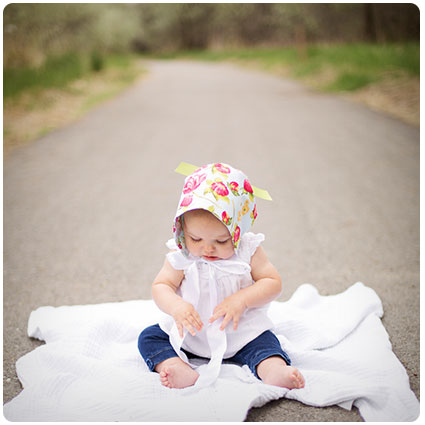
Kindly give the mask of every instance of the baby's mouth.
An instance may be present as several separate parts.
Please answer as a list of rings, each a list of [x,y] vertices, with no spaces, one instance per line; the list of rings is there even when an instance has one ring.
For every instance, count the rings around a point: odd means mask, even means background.
[[[209,261],[215,261],[219,259],[219,257],[213,256],[208,256],[204,255],[203,258]]]

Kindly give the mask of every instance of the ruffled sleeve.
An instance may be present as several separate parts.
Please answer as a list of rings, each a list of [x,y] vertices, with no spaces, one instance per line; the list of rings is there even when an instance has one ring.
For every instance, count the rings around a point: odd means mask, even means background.
[[[171,250],[178,250],[178,248],[174,239],[169,239],[166,243],[167,248]]]
[[[254,254],[259,245],[265,240],[265,235],[261,233],[255,234],[251,232],[247,232],[242,236],[240,245],[238,251],[238,257],[243,261],[250,264],[251,258]]]
[[[182,255],[180,251],[179,251],[174,239],[169,239],[166,243],[167,248],[171,250],[166,255],[166,257],[169,262],[174,269],[179,270],[181,269]]]
[[[174,269],[178,270],[182,270],[186,271],[193,263],[193,259],[186,258],[181,251],[177,246],[173,238],[167,241],[166,245],[171,251],[166,254],[166,258]]]

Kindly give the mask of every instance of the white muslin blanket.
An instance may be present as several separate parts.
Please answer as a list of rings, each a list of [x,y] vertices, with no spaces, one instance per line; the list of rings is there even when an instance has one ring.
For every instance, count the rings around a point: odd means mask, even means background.
[[[28,335],[47,342],[21,358],[17,362],[17,373],[24,390],[4,406],[4,416],[11,421],[173,421],[243,421],[251,407],[259,407],[270,401],[284,397],[313,406],[327,406],[335,404],[347,409],[356,406],[365,421],[414,421],[419,415],[419,402],[411,390],[405,369],[393,353],[388,335],[380,320],[383,314],[381,301],[375,292],[361,283],[356,283],[344,292],[330,296],[320,296],[314,286],[307,284],[301,285],[288,302],[271,302],[270,316],[275,324],[274,331],[296,367],[304,374],[306,384],[304,389],[289,390],[264,384],[253,376],[248,368],[223,363],[218,379],[210,386],[195,392],[188,389],[169,389],[162,386],[157,373],[149,372],[137,349],[137,336],[145,327],[157,322],[160,313],[151,299],[91,305],[52,307],[41,307],[31,313],[28,326]],[[199,364],[201,372],[205,364]]]

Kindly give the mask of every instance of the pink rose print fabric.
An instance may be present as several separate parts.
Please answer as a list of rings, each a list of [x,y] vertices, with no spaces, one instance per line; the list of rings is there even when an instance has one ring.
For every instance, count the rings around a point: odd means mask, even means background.
[[[227,228],[232,238],[235,251],[237,250],[241,236],[249,231],[257,216],[257,209],[252,187],[246,175],[241,171],[227,164],[219,163],[204,165],[186,177],[176,214],[173,228],[176,244],[187,257],[188,253],[185,246],[184,235],[182,225],[183,216],[185,212],[196,209],[203,209],[209,211],[221,221]]]

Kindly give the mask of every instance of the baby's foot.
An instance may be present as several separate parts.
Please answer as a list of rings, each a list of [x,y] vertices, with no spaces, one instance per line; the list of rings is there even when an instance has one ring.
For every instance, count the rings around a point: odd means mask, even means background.
[[[271,357],[264,360],[258,365],[257,370],[258,375],[264,383],[290,389],[299,389],[304,387],[305,383],[303,376],[296,367],[288,366],[281,357]]]
[[[276,374],[273,374],[262,381],[268,384],[286,388],[291,389],[299,389],[304,387],[304,379],[302,375],[299,370],[291,366],[284,365],[280,371],[276,370]]]
[[[166,360],[162,362],[158,365],[157,370],[159,372],[161,384],[169,388],[177,388],[182,389],[194,385],[200,374],[194,370],[186,363],[178,357],[174,357]]]

